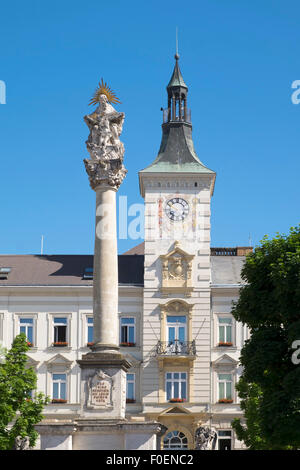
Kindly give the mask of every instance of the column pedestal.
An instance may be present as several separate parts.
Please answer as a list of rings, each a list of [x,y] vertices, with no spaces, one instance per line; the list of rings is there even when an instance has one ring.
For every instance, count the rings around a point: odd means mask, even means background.
[[[92,352],[83,356],[82,359],[77,361],[81,369],[81,418],[92,418],[121,420],[125,420],[126,394],[126,373],[131,365],[119,352],[114,353],[96,352]]]

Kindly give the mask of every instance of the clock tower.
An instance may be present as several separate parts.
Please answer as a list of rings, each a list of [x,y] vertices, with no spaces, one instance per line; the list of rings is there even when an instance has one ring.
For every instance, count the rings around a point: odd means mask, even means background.
[[[139,172],[140,191],[145,201],[145,257],[143,323],[143,411],[147,416],[158,420],[168,427],[168,432],[176,431],[180,423],[184,435],[193,440],[197,426],[208,421],[211,401],[210,392],[210,367],[211,301],[210,282],[211,278],[210,261],[210,201],[213,193],[216,174],[201,162],[195,151],[192,136],[191,113],[187,102],[188,88],[183,79],[179,66],[179,55],[176,53],[174,70],[167,88],[168,106],[163,111],[162,139],[158,155],[152,164]]]

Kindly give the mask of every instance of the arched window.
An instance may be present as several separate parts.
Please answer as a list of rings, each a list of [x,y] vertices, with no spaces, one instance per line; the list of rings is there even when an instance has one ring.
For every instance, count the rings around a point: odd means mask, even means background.
[[[182,432],[178,431],[173,431],[171,432],[170,432],[164,437],[163,442],[163,449],[187,449],[188,447],[188,442],[187,438]]]

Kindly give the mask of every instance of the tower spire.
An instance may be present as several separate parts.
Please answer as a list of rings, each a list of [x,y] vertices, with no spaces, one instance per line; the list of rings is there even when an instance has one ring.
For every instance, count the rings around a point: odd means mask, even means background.
[[[204,165],[200,160],[194,149],[190,111],[187,107],[187,98],[188,88],[183,79],[179,66],[179,56],[177,47],[175,58],[175,64],[172,76],[167,86],[168,106],[163,112],[162,139],[158,155],[153,163],[139,172],[141,193],[144,195],[144,188],[143,183],[144,177],[148,174],[168,173],[185,174],[203,174],[212,175],[214,182],[215,173]],[[213,182],[210,190],[213,190]]]
[[[172,76],[167,86],[168,100],[168,117],[164,116],[164,122],[177,121],[186,122],[190,122],[190,114],[187,108],[187,96],[188,88],[183,79],[180,69],[178,61],[179,61],[179,55],[176,51],[175,58],[175,64]]]

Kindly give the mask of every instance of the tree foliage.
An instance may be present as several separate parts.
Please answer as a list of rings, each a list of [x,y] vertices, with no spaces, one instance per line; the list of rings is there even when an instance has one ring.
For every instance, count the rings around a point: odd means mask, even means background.
[[[242,278],[245,282],[245,286],[241,288],[239,300],[235,303],[232,312],[235,319],[249,327],[251,335],[243,347],[240,360],[243,367],[243,374],[237,386],[246,420],[246,425],[242,425],[238,419],[233,422],[238,438],[244,441],[249,448],[254,449],[267,448],[271,449],[300,448],[300,365],[292,361],[294,341],[300,340],[300,227],[290,229],[289,236],[278,235],[273,239],[264,238],[260,246],[248,255],[242,271]]]
[[[33,368],[26,368],[27,359],[26,353],[29,348],[25,334],[21,333],[15,339],[10,350],[5,355],[5,359],[0,365],[0,450],[8,450],[12,449],[17,436],[25,437],[28,436],[30,440],[30,447],[34,447],[38,434],[34,429],[34,425],[41,421],[43,407],[48,403],[48,399],[41,393],[35,393],[37,380],[36,374]]]

